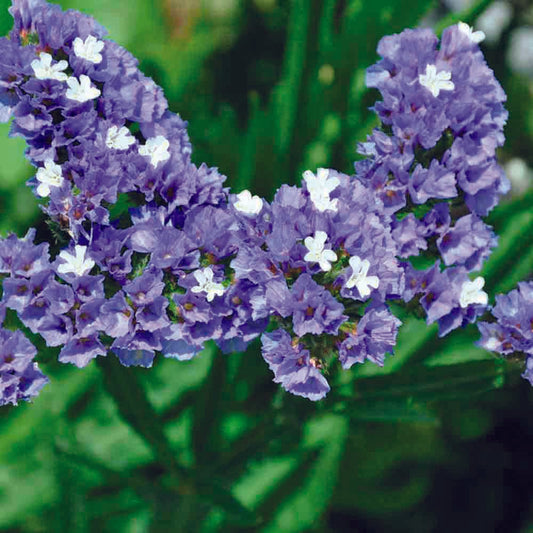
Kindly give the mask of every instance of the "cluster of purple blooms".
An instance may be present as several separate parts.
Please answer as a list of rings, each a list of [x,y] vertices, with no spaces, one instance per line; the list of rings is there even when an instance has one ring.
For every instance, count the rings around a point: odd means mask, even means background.
[[[492,322],[479,322],[478,327],[482,335],[479,345],[488,350],[507,356],[518,354],[520,358],[525,354],[526,360],[525,371],[522,376],[533,385],[533,281],[518,283],[518,288],[506,294],[496,295],[496,305],[491,309]]]
[[[368,71],[368,86],[379,88],[384,98],[375,108],[383,124],[361,148],[368,159],[356,164],[356,176],[348,176],[329,169],[304,172],[302,187],[281,186],[271,203],[246,191],[231,195],[217,169],[194,165],[185,121],[169,110],[161,89],[139,71],[135,57],[104,36],[106,31],[90,17],[36,0],[13,0],[14,29],[0,41],[0,119],[13,119],[11,134],[25,138],[28,158],[37,170],[29,183],[48,217],[70,242],[63,250],[34,242],[36,232],[0,239],[0,275],[3,280],[0,325],[8,308],[32,334],[39,334],[48,346],[60,347],[59,361],[82,367],[111,350],[123,364],[150,367],[157,352],[182,361],[196,356],[211,339],[225,352],[242,351],[253,339],[261,336],[263,356],[278,382],[289,392],[315,400],[323,398],[330,389],[326,377],[338,357],[342,369],[368,360],[380,366],[394,348],[400,321],[390,311],[388,301],[414,302],[427,312],[428,324],[437,320],[442,335],[477,318],[488,306],[482,278],[470,279],[469,272],[480,269],[497,240],[482,220],[508,186],[493,151],[503,142],[502,128],[506,118],[503,93],[477,47],[478,35],[462,24],[445,30],[440,50],[430,30],[410,30],[382,40],[377,51],[385,58]],[[47,381],[34,361],[36,350],[22,333],[0,328],[0,405],[34,397]],[[427,270],[415,270],[408,258],[436,249],[441,257]],[[422,215],[411,210],[416,203],[429,205]]]

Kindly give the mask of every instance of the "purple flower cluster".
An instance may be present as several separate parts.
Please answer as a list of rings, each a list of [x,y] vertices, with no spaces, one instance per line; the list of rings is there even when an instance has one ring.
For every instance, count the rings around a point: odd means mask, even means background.
[[[103,40],[106,31],[90,17],[71,10],[64,12],[57,6],[48,4],[43,0],[14,0],[10,11],[14,18],[14,27],[9,36],[0,40],[0,118],[6,121],[13,116],[11,135],[23,137],[28,144],[27,157],[38,170],[31,182],[36,196],[45,199],[44,211],[77,239],[80,234],[89,238],[87,223],[109,224],[108,204],[116,203],[118,193],[142,192],[149,199],[153,198],[156,183],[169,179],[169,187],[175,185],[177,178],[170,179],[170,175],[185,172],[190,163],[191,149],[184,122],[176,115],[169,112],[161,88],[139,71],[136,58],[112,41]]]
[[[150,367],[157,353],[184,361],[196,356],[211,339],[225,352],[244,350],[251,341],[261,335],[263,355],[278,384],[291,393],[315,400],[325,397],[336,358],[343,369],[368,361],[383,366],[386,354],[393,351],[400,322],[390,311],[388,301],[402,299],[420,304],[431,322],[438,321],[441,335],[476,319],[488,302],[481,277],[470,282],[468,273],[479,268],[497,242],[492,232],[481,220],[507,186],[493,155],[503,139],[501,131],[506,116],[502,106],[504,95],[471,39],[456,27],[446,31],[439,51],[434,36],[422,29],[383,39],[378,50],[385,59],[369,70],[368,84],[381,90],[384,100],[375,107],[384,125],[362,148],[369,158],[357,164],[358,179],[326,168],[304,172],[302,187],[281,186],[271,203],[246,191],[231,195],[217,169],[193,164],[185,121],[169,111],[161,89],[139,71],[135,57],[105,37],[105,30],[88,16],[47,4],[45,0],[13,0],[14,27],[8,38],[0,39],[0,121],[13,117],[12,133],[27,140],[27,156],[37,169],[29,184],[68,245],[62,250],[34,243],[35,232],[0,240],[0,274],[3,279],[2,308],[14,310],[26,328],[42,337],[48,347],[60,347],[59,361],[82,367],[111,350],[123,364]],[[33,361],[35,349],[21,334],[0,329],[4,347],[0,353],[0,403],[33,397],[47,381]],[[401,259],[437,250],[443,261],[422,272]],[[458,196],[458,187],[472,213],[459,216],[446,200]],[[411,204],[431,203],[422,215],[405,211],[408,192]]]
[[[236,279],[245,280],[255,288],[251,304],[256,317],[270,317],[273,330],[262,335],[264,357],[279,383],[289,392],[316,400],[323,397],[330,388],[322,373],[328,371],[337,354],[343,367],[348,368],[355,362],[371,361],[382,366],[386,352],[393,351],[399,322],[386,307],[386,300],[399,298],[405,288],[403,270],[397,261],[398,247],[391,234],[390,217],[383,212],[383,205],[368,188],[354,178],[322,167],[316,175],[306,170],[302,187],[281,186],[270,205],[264,200],[253,209],[253,199],[246,191],[232,200],[234,209],[242,213],[241,220],[245,227],[246,245],[241,246],[230,266],[234,269]]]
[[[377,47],[382,60],[367,70],[367,85],[379,90],[383,99],[374,108],[382,124],[360,147],[360,152],[367,158],[356,163],[357,176],[370,186],[383,201],[387,212],[393,214],[393,236],[400,248],[400,256],[407,259],[416,256],[433,258],[438,254],[441,262],[423,271],[416,271],[406,261],[406,302],[416,297],[426,312],[428,323],[438,321],[441,335],[476,318],[486,306],[486,294],[482,292],[482,278],[477,278],[480,292],[475,296],[461,298],[462,291],[469,289],[467,273],[480,270],[498,241],[492,229],[481,220],[497,203],[500,196],[508,190],[509,184],[496,160],[495,149],[503,143],[503,127],[508,116],[503,106],[505,95],[477,46],[484,36],[462,23],[444,29],[441,42],[430,29],[406,30],[398,35],[384,37]]]
[[[491,310],[494,322],[479,322],[478,326],[482,336],[478,344],[488,350],[507,356],[514,354],[525,357],[525,370],[522,376],[533,385],[533,281],[519,283],[517,288],[506,294],[496,295],[496,305]]]
[[[383,125],[382,129],[377,129],[361,147],[361,153],[371,157],[356,165],[358,174],[369,181],[390,211],[395,212],[405,206],[408,198],[414,204],[426,203],[430,199],[441,200],[464,196],[464,202],[473,213],[484,217],[497,203],[499,197],[508,190],[509,184],[495,159],[495,149],[504,142],[503,129],[507,116],[503,103],[506,98],[492,71],[486,64],[478,46],[479,38],[466,24],[460,23],[444,30],[440,46],[434,33],[428,29],[406,30],[400,34],[385,37],[379,42],[377,51],[384,58],[367,70],[366,85],[378,89],[383,98],[374,108]]]

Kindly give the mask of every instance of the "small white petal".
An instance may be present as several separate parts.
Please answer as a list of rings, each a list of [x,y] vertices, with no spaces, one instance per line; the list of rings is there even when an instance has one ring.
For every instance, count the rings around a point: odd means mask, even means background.
[[[221,296],[224,292],[224,287],[221,283],[213,282],[213,276],[214,274],[210,267],[207,267],[202,270],[197,270],[194,272],[194,276],[199,284],[191,288],[191,291],[195,293],[205,292],[207,301],[211,303],[215,296]]]
[[[324,250],[325,243],[328,237],[326,233],[320,230],[315,232],[315,237],[310,236],[305,238],[304,243],[309,252],[304,257],[305,261],[318,263],[322,271],[327,271],[331,270],[331,262],[335,262],[337,259],[336,253],[330,249]]]
[[[135,138],[131,134],[128,128],[124,127],[118,128],[115,124],[108,129],[106,136],[106,144],[108,148],[119,150],[127,150],[131,145],[135,143]]]
[[[236,209],[241,212],[248,215],[255,215],[259,214],[262,209],[263,205],[263,201],[260,197],[256,195],[252,196],[249,190],[244,190],[237,195],[238,200],[233,204]]]
[[[63,274],[71,273],[81,277],[86,274],[94,267],[95,263],[92,259],[86,257],[87,246],[76,245],[74,254],[64,250],[60,252],[59,257],[64,260],[64,263],[60,264],[57,269],[58,273]]]
[[[361,297],[365,298],[370,295],[371,291],[369,287],[376,289],[379,287],[379,278],[376,276],[367,276],[370,264],[367,259],[362,260],[359,256],[351,256],[349,262],[349,264],[352,269],[352,274],[345,284],[346,288],[351,288],[356,287],[360,293]]]
[[[488,305],[488,294],[482,290],[485,282],[483,277],[479,276],[473,281],[468,280],[463,283],[461,290],[459,301],[461,307],[465,308],[472,304]]]
[[[426,66],[426,74],[419,74],[419,83],[430,91],[434,97],[438,96],[441,90],[448,90],[446,91],[454,90],[455,86],[451,79],[451,72],[445,71],[441,71],[437,73],[436,66],[428,64]]]
[[[472,27],[467,24],[463,22],[459,22],[458,25],[459,30],[468,37],[471,42],[478,44],[484,40],[486,36],[484,32],[480,30],[474,31]]]
[[[330,176],[330,172],[328,169],[318,168],[316,177],[312,172],[308,170],[303,173],[303,177],[306,183],[307,189],[310,195],[311,200],[316,208],[320,211],[331,210],[336,212],[337,210],[338,199],[330,200],[330,193],[340,184],[340,180],[334,176]]]
[[[138,150],[139,154],[150,158],[150,162],[153,167],[157,167],[158,163],[168,160],[170,156],[168,149],[170,145],[169,141],[163,135],[159,135],[155,137],[147,139],[145,145],[139,146]]]
[[[99,97],[101,93],[99,89],[91,85],[91,81],[89,77],[83,74],[82,74],[78,80],[76,77],[70,77],[66,80],[69,87],[66,92],[66,97],[68,98],[82,103]]]
[[[78,37],[73,41],[73,46],[75,55],[88,61],[97,64],[101,62],[103,58],[100,53],[103,48],[105,43],[96,39],[94,36],[90,35],[84,41]]]
[[[44,167],[40,167],[37,171],[36,178],[39,183],[36,190],[38,195],[42,197],[47,197],[50,193],[50,187],[59,187],[63,184],[63,179],[61,166],[57,165],[51,158],[44,161]]]
[[[52,56],[45,52],[41,52],[38,59],[32,60],[31,65],[37,79],[51,79],[59,81],[65,81],[68,77],[66,73],[62,72],[64,70],[69,66],[66,60],[62,60],[52,65]]]

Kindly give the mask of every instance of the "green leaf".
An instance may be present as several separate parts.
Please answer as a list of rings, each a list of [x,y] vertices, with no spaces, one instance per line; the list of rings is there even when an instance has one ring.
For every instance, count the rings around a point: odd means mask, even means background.
[[[139,382],[138,374],[143,369],[123,367],[115,356],[111,353],[106,357],[98,358],[97,361],[104,377],[104,383],[108,392],[114,400],[121,416],[143,439],[151,448],[154,456],[163,467],[169,469],[173,475],[183,479],[187,477],[187,473],[177,462],[176,455],[163,430],[163,426],[159,416],[147,399],[145,392]]]
[[[506,382],[516,379],[520,369],[514,364],[495,359],[491,361],[480,361],[446,366],[432,367],[428,368],[420,366],[406,368],[400,373],[387,376],[362,379],[355,381],[352,394],[341,399],[339,405],[341,409],[351,405],[355,408],[358,402],[365,402],[406,398],[414,402],[424,402],[463,397],[503,387]],[[332,399],[339,401],[333,393]]]
[[[300,532],[306,530],[314,525],[327,508],[335,486],[348,432],[348,422],[345,417],[330,414],[319,416],[306,423],[303,444],[303,448],[312,449],[320,446],[321,450],[319,456],[312,464],[303,482],[294,487],[293,493],[282,500],[269,524],[261,530],[265,532]]]

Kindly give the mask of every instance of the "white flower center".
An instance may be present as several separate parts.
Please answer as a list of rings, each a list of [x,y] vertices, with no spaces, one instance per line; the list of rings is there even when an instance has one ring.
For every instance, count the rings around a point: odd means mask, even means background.
[[[337,261],[337,254],[330,249],[324,249],[324,245],[328,237],[326,233],[322,231],[316,231],[314,237],[308,236],[304,241],[305,245],[309,251],[304,257],[304,260],[310,262],[318,262],[322,271],[327,271],[331,270],[331,262]]]
[[[432,93],[434,97],[438,96],[441,90],[445,90],[449,91],[454,90],[455,86],[451,79],[451,72],[445,71],[441,71],[437,73],[436,66],[428,64],[426,66],[426,73],[419,75],[419,80],[420,84],[428,89]]]
[[[379,285],[379,278],[376,276],[367,276],[370,265],[369,261],[366,259],[362,260],[359,256],[352,256],[349,260],[349,264],[352,269],[352,273],[346,284],[346,288],[351,288],[356,287],[360,293],[361,297],[365,298],[370,295],[371,291],[369,287],[377,289]]]
[[[488,294],[482,290],[485,282],[483,277],[479,276],[473,281],[468,280],[463,283],[461,290],[459,301],[461,307],[465,308],[472,304],[488,305]]]
[[[88,273],[96,263],[91,259],[86,257],[87,246],[76,245],[74,254],[64,250],[65,251],[60,252],[59,257],[66,261],[58,266],[57,271],[61,274],[72,273],[78,276],[82,276]]]
[[[57,165],[51,158],[44,161],[44,167],[38,168],[36,175],[36,179],[40,182],[36,189],[38,196],[45,197],[50,194],[50,187],[59,187],[63,184],[63,179],[61,166]]]
[[[213,282],[213,276],[214,274],[210,267],[207,267],[202,270],[197,270],[193,273],[198,283],[198,286],[191,287],[191,291],[195,293],[204,292],[207,294],[206,298],[208,302],[211,302],[215,296],[221,296],[224,292],[224,288],[222,284],[217,282]]]
[[[252,196],[249,190],[244,190],[237,195],[238,200],[234,204],[235,209],[239,211],[248,215],[257,215],[261,210],[263,205],[263,201],[260,197],[256,195]]]
[[[41,52],[38,59],[34,60],[30,63],[37,79],[51,79],[61,81],[65,81],[68,77],[66,73],[62,72],[64,70],[69,66],[66,60],[62,60],[52,65],[52,56],[45,52]]]
[[[131,134],[128,128],[124,127],[120,127],[113,125],[108,129],[106,137],[106,144],[108,148],[119,150],[127,150],[131,145],[135,143],[135,138]]]
[[[145,145],[139,146],[138,151],[140,155],[149,157],[151,165],[155,168],[161,162],[168,160],[170,156],[168,149],[170,145],[169,141],[163,135],[159,135],[155,137],[147,139]]]
[[[338,199],[330,200],[330,193],[340,184],[340,180],[334,176],[329,176],[330,171],[328,169],[318,168],[316,177],[312,172],[308,170],[303,173],[303,177],[306,183],[311,200],[316,208],[320,211],[331,210],[336,212],[338,208],[337,207]]]
[[[459,22],[458,25],[459,30],[468,37],[471,42],[478,44],[484,40],[486,36],[484,32],[480,30],[474,31],[472,27],[467,24],[463,22]]]
[[[91,79],[86,75],[82,74],[79,78],[79,82],[76,77],[70,77],[66,80],[69,87],[66,92],[66,98],[80,102],[85,102],[99,97],[101,93],[99,89],[91,85]]]
[[[103,60],[101,53],[105,43],[96,39],[94,36],[90,35],[84,41],[78,37],[73,41],[73,46],[75,55],[88,61],[97,64]]]

